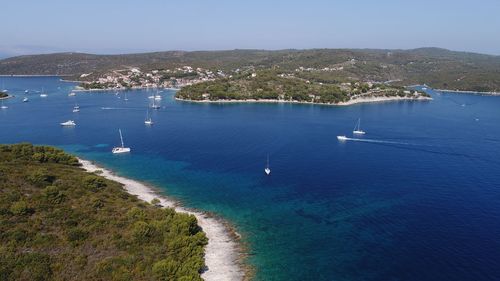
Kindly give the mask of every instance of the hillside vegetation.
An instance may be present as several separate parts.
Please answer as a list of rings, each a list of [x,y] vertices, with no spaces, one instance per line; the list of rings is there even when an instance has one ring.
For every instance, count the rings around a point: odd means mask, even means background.
[[[207,239],[199,227],[194,216],[177,213],[171,209],[164,209],[141,201],[125,192],[120,184],[87,172],[78,167],[78,159],[55,148],[25,144],[0,145],[0,280],[201,280],[199,272],[204,268],[203,254]]]
[[[500,57],[473,53],[457,52],[435,48],[422,48],[410,50],[333,49],[291,50],[268,51],[264,50],[201,51],[191,52],[177,51],[121,55],[96,55],[76,53],[63,53],[44,55],[22,56],[0,60],[0,74],[47,74],[70,75],[74,79],[91,81],[112,71],[136,67],[144,71],[167,69],[172,69],[186,65],[228,72],[246,68],[263,69],[278,69],[288,72],[299,71],[304,79],[323,81],[355,80],[360,81],[393,81],[395,85],[405,86],[425,83],[435,88],[481,91],[500,91]],[[89,75],[81,77],[84,73]]]

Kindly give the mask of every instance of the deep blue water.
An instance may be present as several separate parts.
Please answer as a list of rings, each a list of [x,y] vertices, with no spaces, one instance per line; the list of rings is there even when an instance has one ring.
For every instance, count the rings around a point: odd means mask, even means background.
[[[256,268],[256,280],[500,280],[500,97],[432,93],[433,102],[402,102],[358,105],[347,107],[281,104],[196,104],[174,101],[172,91],[164,91],[163,108],[151,114],[156,125],[150,128],[143,124],[151,91],[127,91],[128,102],[124,101],[124,91],[118,96],[110,92],[80,93],[75,97],[66,96],[74,85],[55,78],[2,78],[0,82],[18,97],[4,102],[10,108],[0,111],[0,143],[10,143],[24,141],[58,146],[112,169],[122,175],[152,183],[188,206],[215,212],[233,223],[250,247],[248,262]],[[362,127],[367,133],[363,141],[337,142],[336,135],[350,134],[358,118],[362,118]],[[119,143],[118,128],[122,129],[126,145],[133,147],[131,155],[111,155],[110,148]],[[263,174],[267,153],[270,157],[272,174],[268,177]],[[76,128],[61,128],[59,123],[73,118],[77,123]],[[32,90],[29,103],[20,102],[26,88]],[[43,86],[50,97],[43,99],[37,93]],[[71,113],[75,100],[81,107],[81,113]]]

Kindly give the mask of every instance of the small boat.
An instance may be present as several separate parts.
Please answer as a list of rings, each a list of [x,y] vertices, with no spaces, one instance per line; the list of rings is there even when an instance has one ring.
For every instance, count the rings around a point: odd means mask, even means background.
[[[160,106],[155,103],[155,99],[153,99],[153,102],[151,106],[149,106],[153,109],[157,109],[155,110],[160,109]]]
[[[153,95],[154,100],[162,100],[162,96],[160,95],[158,90],[157,90],[155,95]]]
[[[342,136],[337,136],[337,139],[340,141],[345,141],[349,139],[344,135],[340,135]]]
[[[74,109],[80,109],[79,105],[77,104],[75,104]]]
[[[76,123],[72,120],[68,120],[68,121],[60,123],[61,126],[76,126]]]
[[[23,98],[22,102],[23,101],[24,102],[28,102],[29,100],[27,97]]]
[[[362,135],[366,134],[365,132],[360,129],[360,119],[358,119],[358,121],[353,131],[353,134]]]
[[[266,174],[266,175],[270,175],[271,171],[269,165],[269,154],[267,157],[267,161],[266,168],[264,170]]]
[[[114,154],[127,153],[131,151],[132,150],[128,147],[125,147],[124,144],[122,135],[121,130],[120,128],[119,130],[120,138],[121,142],[121,146],[119,147],[115,147],[112,149],[112,153]]]
[[[25,94],[29,93],[29,90],[25,90]]]
[[[0,107],[0,109],[7,109],[8,107],[9,106],[5,106],[3,102],[3,99]]]
[[[76,93],[75,92],[71,92],[67,95],[70,96],[76,96]]]
[[[127,94],[125,93],[124,101],[128,101]]]
[[[155,123],[153,122],[151,117],[149,117],[149,111],[147,111],[147,115],[144,123],[146,124],[144,125],[152,125]]]
[[[40,96],[41,97],[45,98],[45,97],[49,96],[48,95],[44,93],[44,89],[42,87],[42,90]]]

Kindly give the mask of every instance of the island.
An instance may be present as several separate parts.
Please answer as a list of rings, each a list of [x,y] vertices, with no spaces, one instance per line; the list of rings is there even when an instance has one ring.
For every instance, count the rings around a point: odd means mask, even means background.
[[[101,177],[99,171],[90,173],[81,168],[78,159],[56,148],[26,144],[0,145],[0,280],[64,280],[68,279],[89,280],[202,280],[200,274],[205,270],[204,248],[207,244],[207,237],[198,224],[194,215],[176,212],[173,208],[159,208],[157,199],[147,203],[126,192],[120,183]]]
[[[321,82],[305,79],[293,72],[286,72],[271,70],[241,72],[227,78],[204,82],[186,86],[176,93],[175,97],[179,100],[201,102],[281,102],[304,103],[339,105],[348,105],[357,103],[402,100],[430,100],[430,96],[424,92],[389,85],[385,83],[369,81],[365,82],[359,81],[342,82],[334,81]]]

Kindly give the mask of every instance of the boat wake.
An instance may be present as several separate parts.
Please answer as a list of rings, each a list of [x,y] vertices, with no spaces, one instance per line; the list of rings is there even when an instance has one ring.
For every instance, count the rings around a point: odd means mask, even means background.
[[[496,165],[500,165],[500,161],[494,160],[471,154],[460,152],[455,151],[450,147],[446,147],[438,146],[430,144],[424,144],[403,142],[391,141],[386,140],[364,139],[355,138],[343,137],[341,141],[349,141],[369,143],[386,146],[389,146],[395,148],[421,152],[442,155],[461,157],[471,160],[476,160],[494,164]]]
[[[140,108],[129,108],[131,107],[126,108],[112,107],[101,107],[101,110],[143,110]]]
[[[404,142],[391,141],[383,140],[368,139],[352,138],[346,137],[342,140],[349,141],[366,142],[371,143],[388,144],[407,145],[417,145],[419,144],[415,144]]]

